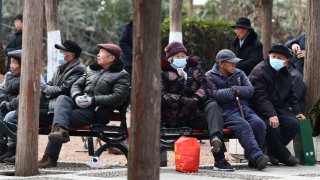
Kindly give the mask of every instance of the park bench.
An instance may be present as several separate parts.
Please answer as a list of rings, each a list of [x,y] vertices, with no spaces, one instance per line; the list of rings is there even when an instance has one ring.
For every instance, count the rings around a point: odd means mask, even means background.
[[[167,151],[170,150],[174,150],[174,142],[182,136],[194,137],[201,141],[202,140],[210,140],[209,136],[208,131],[204,130],[199,130],[188,127],[172,128],[167,128],[163,127],[161,128],[160,137],[161,135],[160,142],[160,166],[163,167],[167,166]],[[224,140],[227,141],[230,139],[234,139],[236,138],[234,134],[230,129],[224,127],[223,132],[224,136]]]
[[[109,123],[107,125],[103,124],[94,124],[77,128],[72,128],[68,129],[69,136],[74,136],[87,137],[88,149],[88,154],[91,156],[98,157],[105,151],[109,148],[116,148],[120,150],[127,159],[128,157],[128,149],[125,143],[128,137],[128,131],[126,119],[126,111],[129,104],[129,98],[127,98],[123,104],[118,108],[114,111]],[[105,143],[101,146],[98,149],[94,150],[93,137],[96,137]],[[39,134],[44,135],[48,135],[51,131],[51,126],[47,127],[39,127]],[[115,123],[120,125],[109,125]]]

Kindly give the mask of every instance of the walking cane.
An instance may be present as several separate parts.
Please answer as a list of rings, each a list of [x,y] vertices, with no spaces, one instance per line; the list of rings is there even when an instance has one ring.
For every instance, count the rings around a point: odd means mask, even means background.
[[[238,96],[236,96],[236,98],[238,105],[241,117],[245,118],[244,117],[244,115],[243,110],[241,105],[240,100]]]

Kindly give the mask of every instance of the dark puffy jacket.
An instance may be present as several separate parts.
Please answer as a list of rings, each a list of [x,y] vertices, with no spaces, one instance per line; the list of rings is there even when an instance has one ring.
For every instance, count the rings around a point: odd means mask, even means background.
[[[50,97],[48,104],[48,106],[49,112],[53,112],[55,104],[56,98],[60,95],[65,95],[70,96],[70,90],[72,85],[81,77],[85,70],[85,65],[81,64],[79,58],[75,59],[70,63],[66,63],[58,67],[57,71],[54,73],[53,78],[49,81],[45,87],[44,91],[44,95]]]
[[[301,50],[305,50],[305,33],[302,33],[296,38],[290,40],[285,43],[284,46],[290,49],[291,49],[292,45],[294,44],[298,44],[300,46]],[[304,58],[299,58],[295,55],[289,58],[289,59],[295,68],[303,75],[304,65]]]
[[[291,66],[288,70],[290,74],[292,79],[293,87],[301,112],[303,112],[304,113],[306,109],[306,102],[307,88],[305,83],[304,83],[302,74],[296,69],[292,67]]]
[[[254,90],[248,78],[244,73],[244,72],[239,69],[236,69],[235,73],[228,77],[223,76],[219,71],[218,66],[216,63],[212,69],[206,73],[206,76],[208,80],[210,85],[208,91],[212,91],[210,93],[215,101],[216,101],[223,110],[233,109],[238,107],[237,101],[232,89],[240,91],[240,95],[239,99],[240,99],[242,105],[248,105],[248,100],[253,96],[253,92]]]
[[[178,75],[177,71],[170,64],[167,59],[162,59],[162,70],[161,74],[162,82],[162,105],[161,116],[162,124],[167,127],[173,127],[184,126],[186,122],[191,119],[192,114],[194,114],[209,101],[209,95],[206,87],[207,81],[204,75],[199,67],[197,61],[190,58],[187,60],[187,64],[184,70],[188,76],[187,80]]]
[[[18,102],[19,102],[18,98],[20,87],[20,75],[18,76],[12,76],[14,75],[10,72],[7,72],[5,76],[5,83],[0,86],[0,104],[2,101],[6,101],[9,102],[10,106],[10,111],[15,110],[18,108]]]
[[[7,53],[13,51],[13,50],[22,49],[22,32],[16,32],[9,42],[9,44],[7,45],[5,50],[4,51],[7,56]]]
[[[257,113],[262,118],[266,120],[273,116],[277,116],[277,113],[280,113],[290,115],[297,115],[301,113],[292,84],[292,80],[291,76],[286,67],[282,68],[279,72],[276,71],[270,66],[269,59],[267,59],[260,63],[254,68],[249,76],[250,81],[254,87],[254,95],[252,99],[253,108]]]
[[[257,37],[257,33],[252,30],[251,30],[245,39],[243,44],[240,48],[239,38],[238,37],[232,42],[232,46],[231,50],[235,53],[237,57],[242,59],[242,61],[238,62],[236,67],[241,70],[245,72],[246,75],[249,75],[252,70],[259,62],[263,61],[263,46],[259,39]]]
[[[86,94],[89,96],[94,97],[95,100],[93,106],[99,106],[118,107],[123,104],[129,93],[130,85],[129,75],[123,68],[124,64],[123,64],[122,60],[116,60],[108,69],[104,69],[97,64],[90,65],[86,70],[84,74],[74,83],[71,89],[71,98],[75,99],[77,96]]]

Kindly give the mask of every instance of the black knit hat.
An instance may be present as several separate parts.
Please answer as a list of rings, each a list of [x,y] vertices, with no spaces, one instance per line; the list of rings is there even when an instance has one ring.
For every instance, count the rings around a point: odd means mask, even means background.
[[[253,30],[253,28],[251,26],[251,22],[248,18],[244,17],[239,17],[241,18],[238,18],[235,24],[236,25],[231,26],[231,28],[241,27]]]
[[[288,58],[292,57],[292,54],[289,49],[282,45],[274,45],[274,47],[273,45],[269,51],[269,55],[271,53],[277,53],[282,54],[286,56]]]
[[[66,40],[66,41],[61,44],[63,45],[55,44],[55,48],[58,49],[74,53],[76,58],[80,57],[81,51],[82,53],[82,50],[81,46],[80,48],[78,44],[70,40]]]
[[[166,57],[167,59],[171,57],[175,54],[179,52],[185,52],[183,53],[187,54],[187,51],[185,47],[182,43],[174,41],[174,42],[169,43],[166,47],[165,49],[166,55]]]

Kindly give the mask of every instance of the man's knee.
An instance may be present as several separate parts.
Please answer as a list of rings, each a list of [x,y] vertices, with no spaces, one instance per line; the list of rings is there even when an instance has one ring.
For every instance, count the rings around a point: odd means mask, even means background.
[[[205,111],[218,111],[222,112],[218,104],[219,103],[214,102],[216,101],[212,101],[208,103],[207,103],[205,107]]]
[[[266,131],[267,127],[265,122],[259,118],[260,119],[257,119],[251,123],[251,127],[254,129],[256,129],[260,131]]]

